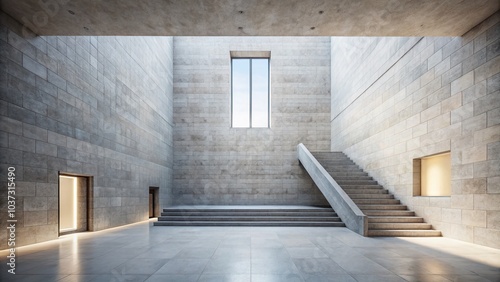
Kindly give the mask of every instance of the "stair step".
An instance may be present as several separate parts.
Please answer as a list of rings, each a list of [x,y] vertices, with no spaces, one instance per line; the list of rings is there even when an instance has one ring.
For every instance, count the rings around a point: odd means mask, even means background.
[[[282,226],[305,227],[345,227],[345,224],[341,222],[329,222],[307,221],[247,221],[158,221],[154,222],[154,226]]]
[[[374,237],[378,236],[389,237],[437,237],[441,236],[441,232],[437,230],[369,230],[368,232],[368,236]]]
[[[321,163],[327,166],[338,166],[351,165],[358,166],[358,165],[354,163],[350,160],[346,159],[340,159],[338,160],[319,160]]]
[[[344,189],[383,189],[383,186],[376,184],[378,185],[362,185],[358,184],[352,185],[346,185],[344,184],[340,186]]]
[[[377,181],[373,180],[344,180],[338,179],[340,180],[335,179],[335,180],[338,184],[342,186],[343,185],[378,185]]]
[[[354,200],[355,199],[394,199],[394,196],[391,194],[351,194],[353,193],[349,194],[349,197]]]
[[[236,216],[234,215],[243,216],[310,216],[325,217],[325,216],[334,217],[338,215],[333,211],[327,212],[292,212],[270,211],[248,211],[238,212],[214,211],[216,212],[208,211],[200,211],[194,210],[186,211],[165,210],[160,214],[163,216],[225,216]]]
[[[368,226],[369,230],[431,230],[432,228],[431,224],[425,223],[369,223]]]
[[[373,189],[367,189],[349,188],[345,188],[347,189],[343,189],[348,195],[353,194],[388,194],[388,190],[382,189],[383,188]]]
[[[331,176],[335,178],[342,177],[360,176],[369,176],[368,173],[360,171],[343,171],[331,172],[327,170],[331,175]],[[325,169],[326,171],[326,168]]]
[[[412,211],[404,210],[363,210],[363,213],[368,216],[413,216],[416,214]]]
[[[344,227],[345,225],[331,207],[317,207],[283,206],[281,207],[273,206],[179,206],[173,207],[165,208],[158,219],[154,224],[156,226],[313,226]]]
[[[323,167],[328,171],[335,171],[333,172],[340,171],[338,172],[347,171],[358,171],[362,172],[362,171],[358,166],[353,164],[351,165],[331,165],[325,164]]]
[[[340,217],[321,217],[289,216],[162,216],[158,218],[158,221],[294,221],[329,222],[340,222]]]
[[[345,155],[340,152],[330,153],[323,152],[321,153],[313,154],[331,176],[336,181],[368,218],[368,236],[398,236],[417,237],[441,236],[441,231],[432,230],[432,225],[424,222],[423,218],[415,216],[415,212],[408,210],[407,206],[401,204],[399,200],[394,198],[394,196],[374,179],[354,162]]]
[[[358,205],[359,209],[364,210],[407,210],[407,206],[405,205],[398,204],[392,205],[379,205],[375,204],[373,205],[364,204],[362,205]]]
[[[184,211],[188,212],[192,211],[201,212],[264,212],[314,212],[334,212],[333,208],[317,208],[311,209],[303,208],[305,209],[297,208],[289,208],[291,209],[285,208],[260,208],[256,209],[252,208],[164,208],[163,211],[165,212],[169,211],[184,212]]]
[[[371,205],[372,204],[380,205],[381,204],[396,205],[400,204],[400,201],[396,199],[352,199],[354,203],[359,204],[357,205],[367,204]]]
[[[371,223],[422,223],[424,222],[423,218],[414,216],[369,216],[368,218],[368,222]]]
[[[335,180],[338,181],[358,181],[356,180],[363,181],[374,181],[372,177],[368,176],[336,176]]]

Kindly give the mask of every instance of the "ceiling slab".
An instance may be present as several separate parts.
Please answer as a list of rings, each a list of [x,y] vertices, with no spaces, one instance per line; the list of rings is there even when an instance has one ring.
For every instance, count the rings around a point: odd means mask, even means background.
[[[204,0],[89,0],[85,1],[69,0],[0,0],[0,9],[39,35],[130,35],[153,36],[460,36],[498,10],[500,5],[500,0]]]

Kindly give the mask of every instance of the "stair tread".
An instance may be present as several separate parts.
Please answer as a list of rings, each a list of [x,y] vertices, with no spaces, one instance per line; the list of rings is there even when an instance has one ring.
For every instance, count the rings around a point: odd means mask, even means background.
[[[246,209],[248,208],[242,209],[215,209],[217,208],[211,209],[188,209],[168,208],[164,208],[163,211],[168,212],[166,211],[187,212],[259,212],[263,213],[268,212],[320,212],[334,212],[334,210],[330,208],[306,209]]]
[[[321,219],[321,221],[332,220],[332,221],[341,219],[338,217],[330,217],[332,216],[324,217],[311,217],[291,216],[285,217],[287,216],[256,216],[258,217],[252,216],[162,216],[157,220],[194,220],[192,219],[199,220],[274,220],[272,221],[281,220],[285,221],[290,220],[301,220],[306,221],[304,220],[312,221]]]
[[[345,227],[345,224],[342,222],[332,222],[310,221],[247,221],[188,221],[190,222],[182,221],[158,221],[153,223],[156,226],[181,225],[185,226],[196,225],[203,226],[207,225],[214,226],[274,226],[314,226],[337,227]]]

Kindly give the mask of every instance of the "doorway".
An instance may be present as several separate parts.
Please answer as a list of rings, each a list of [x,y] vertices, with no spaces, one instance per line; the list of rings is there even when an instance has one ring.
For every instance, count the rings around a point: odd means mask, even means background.
[[[89,224],[88,213],[89,209],[88,204],[89,197],[88,196],[88,191],[89,181],[88,177],[71,175],[65,175],[59,174],[59,235],[63,235],[76,232],[89,231],[88,224]]]
[[[157,187],[149,187],[149,218],[159,217],[159,188]]]

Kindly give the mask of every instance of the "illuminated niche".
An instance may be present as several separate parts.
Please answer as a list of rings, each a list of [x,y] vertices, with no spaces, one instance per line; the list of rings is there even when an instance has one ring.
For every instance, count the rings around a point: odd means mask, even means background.
[[[451,159],[450,152],[446,152],[438,154],[424,157],[418,159],[414,159],[414,187],[413,196],[451,196]]]

